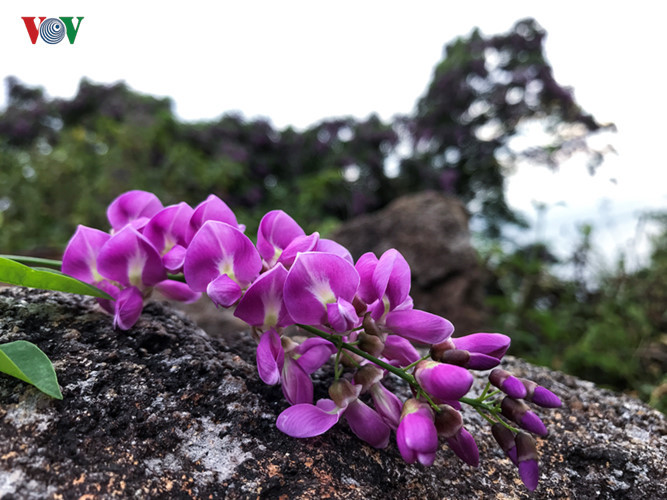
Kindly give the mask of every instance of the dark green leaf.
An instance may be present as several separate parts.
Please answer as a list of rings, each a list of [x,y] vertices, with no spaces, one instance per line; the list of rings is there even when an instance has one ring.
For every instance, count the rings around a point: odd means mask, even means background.
[[[0,282],[27,287],[59,291],[84,295],[88,295],[101,298],[113,300],[113,298],[103,291],[95,287],[55,270],[43,268],[32,268],[19,263],[13,260],[0,257]]]
[[[10,342],[11,343],[0,344],[0,371],[33,385],[46,394],[57,399],[63,399],[58,383],[56,374],[52,364],[48,357],[35,345],[29,342],[22,340]]]

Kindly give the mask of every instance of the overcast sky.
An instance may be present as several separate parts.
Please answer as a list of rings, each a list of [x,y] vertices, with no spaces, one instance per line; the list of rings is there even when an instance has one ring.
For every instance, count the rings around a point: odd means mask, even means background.
[[[0,8],[0,79],[13,74],[26,84],[43,86],[50,96],[73,97],[83,76],[104,84],[124,80],[136,91],[173,98],[177,115],[186,120],[211,119],[231,110],[241,111],[248,118],[267,116],[277,128],[292,125],[301,129],[325,117],[351,115],[362,118],[375,111],[384,119],[410,112],[425,89],[445,44],[456,36],[467,34],[477,25],[485,35],[506,32],[519,19],[532,16],[549,32],[545,49],[559,83],[573,87],[578,102],[601,122],[615,122],[619,132],[608,139],[618,153],[607,160],[596,176],[590,178],[582,166],[569,165],[556,175],[543,170],[522,169],[510,180],[508,194],[512,204],[534,218],[533,201],[549,205],[542,234],[567,249],[580,222],[596,222],[599,242],[605,249],[629,247],[640,208],[663,208],[667,199],[663,118],[667,113],[663,90],[665,81],[663,23],[658,4],[590,1],[529,2],[359,1],[305,1],[131,2],[49,1],[37,0],[29,2],[3,2]],[[74,44],[31,43],[21,16],[84,16]],[[0,107],[7,101],[3,91]]]

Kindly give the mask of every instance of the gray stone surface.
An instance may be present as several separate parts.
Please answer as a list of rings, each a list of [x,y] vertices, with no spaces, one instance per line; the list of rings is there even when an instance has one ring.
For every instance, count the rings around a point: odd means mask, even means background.
[[[292,439],[275,429],[275,418],[286,406],[279,388],[265,386],[256,375],[253,343],[248,334],[233,333],[221,339],[210,338],[178,312],[157,303],[149,305],[137,325],[128,332],[113,331],[110,317],[99,310],[92,299],[10,287],[0,292],[0,342],[24,339],[37,343],[54,362],[65,399],[58,401],[15,379],[0,374],[0,495],[1,499],[138,498],[405,498],[434,499],[586,498],[651,500],[667,498],[666,481],[667,427],[665,416],[632,398],[597,388],[591,383],[510,358],[503,366],[553,389],[565,402],[563,409],[539,411],[552,433],[537,443],[541,454],[541,480],[538,489],[530,494],[521,484],[512,465],[501,455],[483,422],[469,411],[463,415],[480,448],[481,464],[477,470],[460,463],[444,445],[432,468],[404,464],[393,441],[386,450],[376,450],[358,442],[343,422],[324,436],[303,440]],[[322,396],[330,380],[328,371],[315,373],[316,395]]]
[[[368,251],[373,251],[378,256],[390,248],[395,248],[401,252],[410,265],[412,272],[412,284],[411,293],[416,307],[448,318],[456,326],[458,335],[479,331],[484,326],[483,277],[477,254],[472,245],[468,226],[469,216],[463,204],[457,198],[426,191],[402,197],[394,201],[383,210],[356,218],[342,224],[330,237],[347,247],[355,258]]]

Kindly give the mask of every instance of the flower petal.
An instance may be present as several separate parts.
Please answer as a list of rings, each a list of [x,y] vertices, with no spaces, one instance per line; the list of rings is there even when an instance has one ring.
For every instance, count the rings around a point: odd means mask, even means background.
[[[110,238],[101,249],[98,258],[98,267],[100,274],[109,279],[117,282],[125,286],[150,287],[167,278],[160,255],[151,243],[141,234],[131,226],[126,226]]]
[[[175,300],[186,303],[191,303],[196,301],[201,297],[201,293],[192,291],[189,286],[185,283],[173,280],[165,280],[155,284],[155,289],[157,290],[168,299]]]
[[[193,210],[187,203],[182,202],[178,204],[166,207],[154,215],[144,227],[142,233],[162,255],[169,251],[176,245],[186,246],[185,234],[191,218]]]
[[[389,312],[386,317],[386,326],[394,333],[413,341],[428,344],[436,344],[441,342],[448,338],[453,333],[454,329],[453,325],[447,320],[439,316],[424,311],[413,309],[408,310],[398,310]]]
[[[311,403],[313,399],[313,386],[310,377],[301,367],[298,363],[289,356],[285,356],[282,373],[282,386],[283,394],[290,404]]]
[[[206,221],[212,220],[226,223],[233,227],[238,229],[239,227],[235,214],[233,212],[225,202],[215,195],[211,194],[193,210],[191,217],[185,231],[185,241],[189,244],[193,237]]]
[[[337,255],[343,258],[352,264],[354,264],[354,260],[349,250],[342,245],[332,240],[328,239],[320,238],[314,250],[318,252],[332,253]]]
[[[284,283],[288,273],[284,266],[279,264],[259,276],[249,287],[241,299],[235,311],[234,315],[250,325],[266,327],[278,326],[282,327],[293,323],[284,305],[283,294]]]
[[[335,332],[343,332],[355,328],[360,324],[361,320],[357,314],[353,305],[341,297],[334,303],[330,303],[326,304],[327,310],[327,315],[328,323]]]
[[[390,428],[384,422],[378,413],[360,400],[356,399],[349,404],[345,412],[345,416],[351,429],[355,435],[375,448],[384,448],[388,445],[390,434]]]
[[[375,269],[372,278],[376,296],[379,298],[387,297],[389,301],[389,310],[393,310],[407,299],[410,290],[411,282],[411,273],[409,265],[403,256],[396,249],[389,249],[381,256]]]
[[[114,328],[118,327],[123,330],[128,330],[136,323],[143,309],[143,297],[138,288],[132,286],[121,290],[115,302],[114,323]]]
[[[295,322],[313,325],[324,324],[327,320],[327,314],[326,303],[335,303],[339,297],[352,302],[359,283],[359,277],[354,267],[347,261],[338,255],[318,252],[299,253],[287,276],[284,289],[284,297],[287,310]]]
[[[287,214],[281,210],[274,210],[267,213],[260,222],[257,240],[257,248],[262,258],[271,266],[277,261],[283,251],[295,238],[306,235],[303,229]]]
[[[386,388],[379,382],[371,386],[370,392],[375,409],[382,419],[391,429],[396,430],[399,424],[403,404],[397,396]]]
[[[144,217],[149,219],[163,208],[162,204],[155,194],[149,192],[138,190],[132,190],[122,194],[112,201],[107,210],[107,217],[114,231],[118,231],[126,225],[137,219]]]
[[[170,272],[175,274],[180,272],[182,269],[185,261],[186,249],[182,246],[177,244],[163,256],[163,264],[166,269]]]
[[[458,400],[466,394],[470,389],[474,380],[472,374],[466,369],[462,367],[438,362],[430,360],[419,361],[415,369],[414,375],[422,388],[432,396],[442,401]]]
[[[378,259],[373,252],[367,252],[360,257],[355,265],[355,267],[360,277],[360,283],[358,291],[358,294],[361,299],[369,305],[381,297],[377,296],[373,282],[373,274],[378,263]]]
[[[317,337],[313,337],[307,339],[293,350],[294,357],[301,368],[308,374],[312,374],[330,359],[331,355],[336,354],[336,347],[330,342],[324,339]]]
[[[458,433],[453,437],[447,438],[448,445],[458,457],[469,465],[476,467],[479,465],[479,450],[473,437],[463,426]]]
[[[286,409],[278,417],[276,423],[277,428],[289,436],[300,438],[314,437],[323,434],[337,423],[340,417],[342,410],[337,408],[333,402],[327,399],[318,401],[317,405],[307,404],[297,404]]]
[[[420,355],[410,341],[398,335],[388,335],[385,341],[384,348],[381,355],[391,361],[396,361],[400,367],[404,367],[409,365],[420,359]]]
[[[240,299],[242,295],[242,290],[238,284],[227,275],[223,274],[211,282],[206,288],[206,293],[216,306],[230,307]]]
[[[288,246],[283,250],[277,262],[284,265],[288,269],[290,268],[299,252],[306,252],[314,249],[319,239],[319,233],[315,232],[307,236],[299,236],[292,240]]]
[[[63,255],[62,266],[62,272],[92,285],[104,278],[99,274],[97,267],[97,257],[102,247],[111,237],[108,233],[81,225],[79,225],[75,233],[70,240]]]
[[[210,282],[222,274],[228,275],[241,286],[246,286],[258,276],[262,265],[260,257],[251,240],[238,229],[226,223],[215,221],[207,221],[195,235],[187,249],[184,267],[184,274],[187,282],[194,291],[204,291]]]
[[[280,335],[272,329],[262,334],[256,353],[256,361],[259,375],[262,381],[269,385],[274,385],[280,382],[282,369],[284,362],[284,351],[281,344]]]

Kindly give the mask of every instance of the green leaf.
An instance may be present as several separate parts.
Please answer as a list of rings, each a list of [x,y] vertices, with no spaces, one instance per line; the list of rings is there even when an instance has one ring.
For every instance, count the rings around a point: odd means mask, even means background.
[[[32,268],[10,259],[0,257],[0,281],[9,284],[41,289],[52,290],[91,296],[112,300],[114,299],[102,290],[53,269],[41,268]]]
[[[50,396],[57,399],[63,399],[58,383],[56,374],[52,364],[48,357],[35,345],[29,342],[22,340],[0,344],[0,371],[35,386],[41,391]]]

